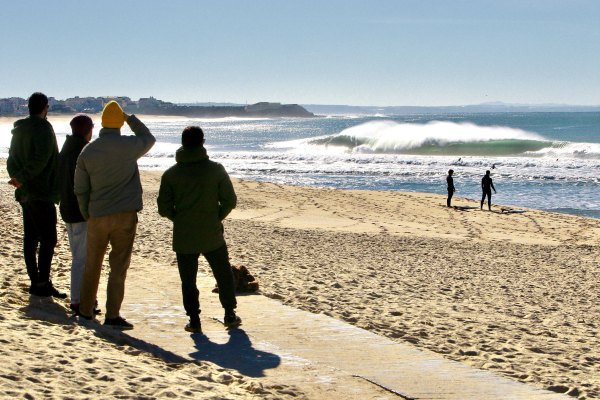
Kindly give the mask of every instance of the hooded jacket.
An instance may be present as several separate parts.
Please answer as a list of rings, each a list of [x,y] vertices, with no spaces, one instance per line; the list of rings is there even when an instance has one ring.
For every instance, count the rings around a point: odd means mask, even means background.
[[[115,128],[102,128],[99,132],[99,137],[87,145],[82,151],[77,161],[74,182],[74,189],[82,216],[86,219],[90,217],[99,217],[127,211],[139,211],[143,208],[142,195],[142,190],[137,161],[152,148],[156,140],[145,125],[135,115],[130,115],[126,121],[136,136],[130,135],[122,136],[120,130]]]
[[[16,178],[23,186],[15,191],[15,198],[20,202],[39,200],[57,202],[59,198],[56,180],[56,175],[58,148],[55,134],[51,124],[45,119],[38,116],[30,116],[15,122],[7,162],[7,170],[11,178]]]
[[[173,250],[178,253],[187,254],[205,253],[216,250],[225,244],[222,221],[236,205],[237,199],[232,183],[224,167],[220,164],[209,160],[205,147],[191,148],[181,148],[176,151],[176,165],[168,169],[162,176],[159,193],[157,200],[159,214],[173,221]]]
[[[66,139],[60,152],[58,158],[58,183],[60,194],[60,204],[59,208],[61,216],[64,222],[69,223],[75,223],[84,222],[85,220],[80,211],[77,199],[74,192],[74,177],[77,159],[82,150],[88,142],[83,137],[75,135],[67,135]]]

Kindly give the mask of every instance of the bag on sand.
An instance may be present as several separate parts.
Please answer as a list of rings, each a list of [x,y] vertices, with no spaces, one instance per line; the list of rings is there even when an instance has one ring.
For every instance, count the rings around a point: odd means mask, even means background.
[[[258,291],[259,287],[258,281],[250,274],[247,268],[243,265],[232,265],[232,271],[234,279],[234,287],[236,292],[245,293]],[[218,293],[219,291],[218,285],[211,291],[214,293]]]

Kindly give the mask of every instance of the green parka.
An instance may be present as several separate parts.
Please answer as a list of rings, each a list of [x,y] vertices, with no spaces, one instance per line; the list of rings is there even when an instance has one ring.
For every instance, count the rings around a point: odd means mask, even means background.
[[[224,167],[220,164],[209,160],[205,147],[187,149],[182,147],[176,151],[176,165],[168,169],[162,176],[159,193],[157,200],[159,214],[173,221],[173,250],[178,253],[187,254],[206,253],[217,249],[225,244],[222,221],[236,205],[237,199],[232,183]]]
[[[51,124],[45,119],[38,116],[32,116],[15,121],[7,163],[7,170],[11,178],[16,178],[23,186],[15,191],[15,196],[18,201],[37,200],[50,201],[58,203],[59,193],[57,182],[57,170],[58,148],[55,134]]]

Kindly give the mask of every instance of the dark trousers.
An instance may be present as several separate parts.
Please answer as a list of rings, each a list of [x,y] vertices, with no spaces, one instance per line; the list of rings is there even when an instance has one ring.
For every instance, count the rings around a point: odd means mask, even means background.
[[[491,208],[491,200],[492,194],[491,190],[484,190],[482,196],[481,204],[481,208],[482,208],[485,201],[486,195],[488,199],[488,208],[492,209]]]
[[[453,196],[454,192],[454,190],[452,189],[448,189],[447,206],[447,207],[451,207],[451,200]]]
[[[202,254],[211,268],[219,289],[219,298],[222,306],[226,311],[231,311],[236,308],[236,302],[233,275],[228,254],[227,246],[223,245],[222,247],[214,251]],[[196,282],[198,269],[198,263],[199,253],[193,254],[188,254],[176,253],[177,261],[182,287],[183,303],[187,315],[193,318],[200,313],[199,292]]]
[[[56,231],[57,218],[56,209],[54,203],[49,201],[34,201],[21,202],[23,213],[24,235],[23,241],[24,257],[27,270],[32,285],[39,283],[44,283],[50,281],[50,273],[51,265],[57,240],[57,229]]]

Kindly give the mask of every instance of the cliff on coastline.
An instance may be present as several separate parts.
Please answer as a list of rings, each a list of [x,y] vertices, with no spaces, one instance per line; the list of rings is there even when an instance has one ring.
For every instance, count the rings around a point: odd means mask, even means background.
[[[299,105],[264,102],[248,105],[207,106],[199,105],[181,105],[152,98],[141,98],[136,101],[126,97],[77,97],[60,100],[49,98],[50,112],[55,114],[98,113],[102,111],[104,104],[111,100],[117,101],[123,108],[125,112],[143,115],[160,115],[213,118],[224,117],[287,117],[310,118],[316,116]],[[27,105],[27,100],[18,97],[0,99],[0,116],[20,116],[28,114]]]

